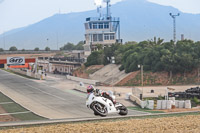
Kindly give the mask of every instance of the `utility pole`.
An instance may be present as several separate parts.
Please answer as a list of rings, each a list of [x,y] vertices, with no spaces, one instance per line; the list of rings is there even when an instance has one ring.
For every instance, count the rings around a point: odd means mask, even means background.
[[[142,92],[142,99],[143,97],[143,93],[144,95],[143,88],[143,65],[138,65],[138,68],[141,68],[141,80]]]
[[[169,15],[173,18],[173,40],[176,45],[176,17],[181,15],[179,14],[181,13],[179,13],[175,15],[174,16],[171,12]]]
[[[3,38],[4,50],[6,49],[5,46],[5,31],[3,34]]]

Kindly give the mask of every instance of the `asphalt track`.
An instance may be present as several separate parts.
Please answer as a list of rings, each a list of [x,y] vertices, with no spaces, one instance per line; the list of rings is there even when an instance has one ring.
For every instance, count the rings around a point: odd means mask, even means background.
[[[100,116],[94,116],[93,112],[92,111],[87,109],[85,105],[86,98],[86,94],[72,90],[64,91],[54,88],[51,87],[46,84],[39,83],[29,79],[27,79],[23,77],[0,70],[0,91],[4,94],[6,95],[25,108],[41,116],[51,119],[80,119],[97,118]],[[129,111],[128,115],[136,115],[149,114],[147,113],[138,111],[130,110]],[[120,115],[116,114],[109,115],[113,117],[117,117]]]

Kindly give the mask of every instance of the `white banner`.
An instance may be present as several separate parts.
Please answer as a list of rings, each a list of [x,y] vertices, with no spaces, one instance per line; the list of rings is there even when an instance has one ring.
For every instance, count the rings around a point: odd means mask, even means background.
[[[7,64],[10,65],[21,65],[25,64],[25,58],[23,57],[7,57]]]

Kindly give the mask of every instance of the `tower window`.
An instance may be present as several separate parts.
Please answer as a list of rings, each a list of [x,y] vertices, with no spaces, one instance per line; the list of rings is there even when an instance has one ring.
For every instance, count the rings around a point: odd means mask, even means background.
[[[115,39],[115,35],[113,34],[114,33],[110,34],[110,40],[114,40]]]
[[[104,24],[104,29],[109,29],[109,23],[107,22],[105,23]]]
[[[98,38],[97,34],[93,34],[93,41],[96,42],[97,40],[97,36]]]
[[[103,41],[103,34],[98,34],[98,41]]]
[[[104,40],[109,40],[109,34],[104,34]]]
[[[93,42],[102,41],[103,41],[103,34],[93,34]]]
[[[98,28],[98,24],[97,23],[93,23],[93,29],[97,29]]]
[[[103,23],[99,23],[98,27],[99,25],[99,29],[103,29]]]

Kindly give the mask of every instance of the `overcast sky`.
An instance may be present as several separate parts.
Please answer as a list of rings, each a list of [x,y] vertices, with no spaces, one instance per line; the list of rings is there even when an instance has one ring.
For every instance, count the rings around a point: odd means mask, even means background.
[[[60,12],[61,13],[77,12],[91,10],[97,8],[94,4],[94,0],[0,0],[0,34],[15,28],[23,27],[34,23],[53,15]],[[191,13],[200,13],[200,8],[198,7],[200,4],[200,0],[147,0],[152,2],[157,3],[164,5],[169,5],[175,7],[184,12]],[[123,0],[111,0],[113,4],[114,3],[118,2]]]

